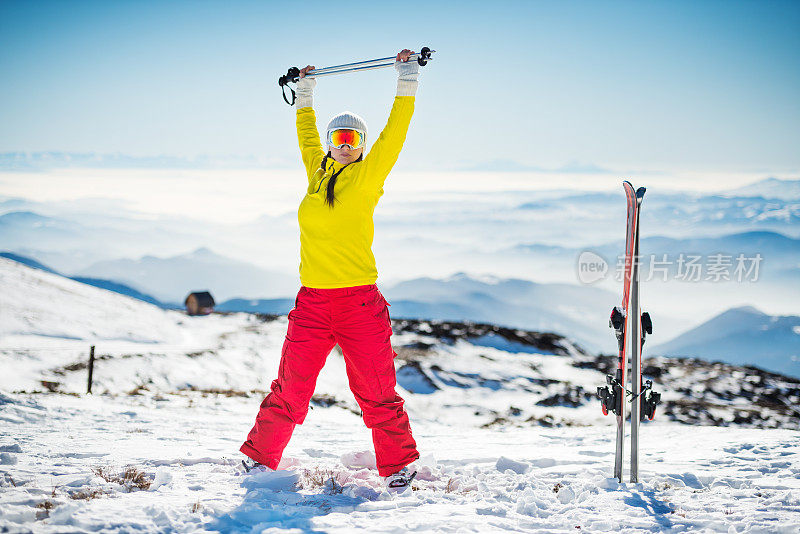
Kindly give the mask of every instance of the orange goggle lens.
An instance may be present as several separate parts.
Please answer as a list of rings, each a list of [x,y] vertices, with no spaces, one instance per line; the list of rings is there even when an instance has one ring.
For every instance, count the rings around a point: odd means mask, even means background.
[[[337,129],[331,131],[328,136],[328,144],[336,148],[342,148],[345,144],[354,149],[360,147],[364,141],[364,135],[359,131],[352,129]]]

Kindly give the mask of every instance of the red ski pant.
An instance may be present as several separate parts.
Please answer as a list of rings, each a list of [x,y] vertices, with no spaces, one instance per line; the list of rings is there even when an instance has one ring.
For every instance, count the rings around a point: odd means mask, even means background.
[[[249,457],[273,469],[277,467],[295,426],[302,423],[307,415],[309,402],[314,392],[317,378],[332,348],[338,343],[343,353],[350,387],[362,411],[365,424],[371,429],[379,475],[386,476],[395,473],[419,457],[415,441],[412,436],[408,416],[403,407],[404,401],[395,391],[396,381],[393,350],[390,341],[392,330],[386,301],[375,284],[366,286],[330,289],[301,288],[289,317],[288,331],[283,346],[277,379],[272,382],[271,391],[262,403],[254,426],[240,450]]]

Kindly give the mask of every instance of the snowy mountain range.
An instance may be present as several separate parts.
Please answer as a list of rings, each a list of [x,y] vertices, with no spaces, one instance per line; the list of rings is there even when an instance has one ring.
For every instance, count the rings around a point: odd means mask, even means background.
[[[678,269],[678,261],[681,256],[686,260],[691,256],[699,256],[703,264],[707,263],[709,257],[718,254],[728,257],[734,266],[738,255],[743,255],[749,267],[751,259],[761,255],[757,280],[770,284],[800,284],[800,239],[769,231],[750,231],[740,233],[709,237],[678,238],[659,236],[642,237],[640,243],[640,257],[643,276],[648,276],[651,263],[666,260],[666,271],[670,277],[674,277]],[[534,262],[544,257],[547,268],[566,270],[574,266],[578,257],[586,248],[534,244],[518,244],[507,251],[518,261],[527,259]],[[613,269],[624,249],[624,241],[589,247],[591,251],[605,259]],[[663,266],[655,265],[659,274]],[[793,289],[790,285],[784,289]]]
[[[737,188],[722,192],[723,196],[753,197],[757,197],[788,200],[795,200],[800,199],[800,180],[787,180],[771,177],[760,181]]]
[[[800,240],[776,232],[766,231],[751,231],[714,237],[675,238],[660,236],[645,236],[640,239],[640,248],[644,261],[651,255],[660,256],[664,254],[674,258],[681,254],[696,254],[707,255],[717,253],[726,253],[732,255],[740,253],[751,254],[760,253],[772,263],[775,269],[790,266],[797,267],[797,259],[800,254]],[[580,247],[566,247],[537,244],[519,244],[511,249],[518,252],[527,252],[560,256],[565,259],[574,261],[576,254],[585,249]],[[624,251],[624,240],[592,247],[593,251],[608,259],[614,259]]]
[[[166,307],[166,305],[160,302],[155,298],[127,285],[110,280],[97,278],[79,277],[67,277],[73,280],[89,285],[97,287],[111,291],[162,307]],[[63,276],[62,274],[35,260],[17,254],[5,252],[0,252],[0,257],[7,258],[33,268]]]
[[[294,267],[265,268],[213,252],[207,247],[199,247],[200,253],[153,255],[118,257],[125,250],[144,250],[149,246],[162,250],[174,250],[175,245],[198,240],[148,227],[128,232],[94,226],[85,230],[77,223],[62,225],[62,219],[41,216],[28,212],[13,212],[0,216],[0,229],[6,250],[39,261],[69,275],[113,279],[136,287],[165,301],[180,301],[182,290],[175,291],[175,281],[185,278],[186,261],[205,263],[192,278],[198,286],[223,288],[220,298],[263,298],[288,297],[296,291],[297,281]],[[735,257],[740,253],[750,258],[760,253],[763,261],[759,279],[769,284],[781,284],[763,295],[768,300],[770,292],[792,290],[800,277],[800,267],[796,259],[800,254],[800,239],[768,231],[754,231],[713,237],[681,238],[657,236],[643,237],[641,248],[646,269],[651,255],[660,259],[665,253],[671,262],[670,272],[674,274],[679,254],[699,254],[705,256],[720,253]],[[422,250],[410,240],[403,247],[416,247],[415,252],[402,253],[405,259],[409,254],[420,255],[421,261],[436,261],[440,265],[469,266],[473,272],[496,272],[514,278],[514,273],[528,273],[541,280],[576,281],[575,264],[580,253],[587,248],[535,243],[521,243],[499,250],[451,250],[431,242]],[[622,249],[621,240],[588,248],[613,265]],[[257,285],[238,284],[234,281],[242,275]],[[259,281],[253,278],[259,272],[266,276]],[[258,292],[252,290],[265,282],[269,282]]]
[[[613,338],[605,327],[607,310],[618,300],[618,283],[608,279],[593,286],[577,286],[576,259],[582,250],[593,250],[613,264],[621,249],[620,193],[578,193],[567,191],[517,191],[473,194],[465,192],[454,202],[452,193],[432,194],[424,204],[413,196],[387,196],[376,216],[376,255],[381,266],[381,288],[390,300],[395,317],[477,321],[566,334],[588,350],[612,350]],[[130,211],[128,202],[117,199],[80,199],[70,203],[38,202],[15,197],[0,197],[0,231],[3,249],[77,279],[149,301],[178,305],[189,291],[210,289],[222,310],[281,314],[287,310],[297,289],[294,207],[265,214],[246,224],[222,225],[172,215],[153,217]],[[793,303],[800,299],[800,218],[800,195],[796,195],[796,181],[769,179],[744,188],[712,194],[649,191],[642,221],[642,254],[675,257],[680,254],[762,254],[763,262],[758,283],[734,284],[653,283],[643,287],[644,304],[658,322],[651,342],[658,347],[704,318],[747,302],[776,314],[791,315]],[[479,273],[492,273],[496,280],[487,282]],[[687,303],[693,303],[694,315],[684,314]],[[783,340],[778,329],[763,335],[774,335]],[[695,346],[698,357],[708,352]]]
[[[147,392],[151,395],[175,394],[181,391],[229,391],[251,396],[267,390],[277,368],[286,327],[286,316],[261,316],[239,313],[192,317],[17,263],[0,257],[0,365],[9,371],[0,378],[0,391],[49,391],[79,393],[86,387],[86,351],[90,345],[97,345],[96,391],[112,395]],[[393,324],[398,378],[409,408],[419,417],[477,426],[611,424],[600,413],[594,391],[614,365],[615,356],[589,354],[564,335],[465,322],[395,319]],[[800,427],[800,420],[790,407],[800,400],[800,381],[754,368],[690,359],[648,358],[644,371],[665,394],[662,415],[671,420],[707,424]],[[358,411],[348,387],[342,356],[334,352],[318,382],[315,401],[318,405]],[[702,391],[694,386],[702,381]],[[767,405],[757,399],[770,399]]]
[[[421,243],[428,243],[422,264],[447,262],[450,273],[465,270],[473,256],[482,264],[477,272],[493,272],[482,265],[508,261],[506,252],[528,245],[560,246],[569,249],[613,245],[612,256],[618,255],[619,232],[621,208],[625,201],[619,192],[578,193],[573,191],[466,193],[454,203],[451,195],[434,195],[423,205],[415,198],[387,197],[376,214],[376,226],[387,239],[376,241],[376,251],[389,247],[384,254],[391,258],[391,249],[406,256]],[[168,256],[176,250],[190,250],[205,246],[221,252],[245,245],[249,253],[237,257],[259,258],[256,263],[266,267],[277,260],[289,275],[294,273],[296,240],[296,204],[288,205],[280,215],[264,215],[246,224],[230,227],[172,216],[144,217],[130,210],[128,203],[113,199],[75,201],[71,204],[34,202],[15,197],[0,197],[0,231],[4,237],[4,248],[72,273],[102,259],[132,258],[144,255]],[[678,193],[654,190],[648,195],[642,215],[643,240],[658,235],[674,239],[721,239],[718,243],[708,242],[708,250],[729,251],[725,236],[750,232],[776,232],[793,239],[800,239],[800,195],[796,195],[796,181],[770,179],[747,187],[744,197],[730,191],[719,194]],[[265,243],[269,243],[271,254],[261,255]],[[481,259],[481,253],[489,253],[486,262]],[[471,236],[468,244],[462,239],[465,234]],[[783,196],[776,198],[773,191],[781,191]],[[762,188],[763,195],[750,195]]]
[[[107,213],[92,213],[99,208],[92,206],[82,213],[66,213],[59,215],[44,215],[30,209],[6,211],[0,215],[0,233],[3,237],[3,249],[33,258],[62,272],[75,274],[99,261],[134,255],[173,252],[176,246],[197,242],[192,225],[186,222],[162,221],[122,215],[114,216]],[[3,207],[8,202],[13,206],[18,203],[13,199],[0,203]]]
[[[717,360],[739,365],[754,364],[760,367],[800,378],[800,316],[770,316],[751,306],[730,309],[665,343],[649,348],[650,353],[674,356],[689,356],[711,360]]]
[[[207,248],[203,247],[186,254],[163,258],[147,255],[138,259],[125,259],[101,261],[79,271],[76,275],[109,278],[140,287],[165,302],[181,302],[190,291],[210,289],[217,300],[248,295],[258,297],[282,296],[296,292],[299,284],[296,278],[280,273],[266,270],[250,264],[221,256]]]
[[[398,317],[482,322],[568,335],[582,345],[591,348],[603,347],[608,338],[608,332],[605,326],[605,310],[611,306],[616,299],[615,295],[602,289],[565,284],[540,284],[525,280],[491,277],[475,278],[462,272],[444,279],[421,278],[401,282],[383,289],[384,293],[391,303],[393,316]]]
[[[605,329],[606,318],[603,312],[616,299],[615,295],[602,289],[561,284],[537,284],[526,280],[504,279],[488,276],[477,278],[461,273],[444,279],[415,279],[388,286],[382,291],[390,299],[392,316],[396,318],[479,322],[533,330],[559,333],[575,340],[580,346],[593,351],[609,346],[610,332]],[[741,365],[756,364],[766,369],[794,376],[800,376],[798,349],[800,330],[800,318],[792,316],[780,317],[767,315],[751,307],[730,309],[703,324],[664,343],[648,346],[647,354],[692,357]],[[222,312],[241,312],[272,315],[286,315],[293,305],[293,299],[246,299],[236,298],[218,302],[215,310]],[[180,303],[166,305],[132,287],[111,280],[71,277],[73,280],[128,296],[160,306],[182,308]],[[9,253],[0,253],[0,256],[57,275],[61,274],[34,260]]]
[[[646,196],[642,213],[642,228],[650,232],[655,228],[659,233],[668,232],[670,237],[694,237],[701,228],[704,235],[713,236],[752,230],[765,230],[786,233],[798,238],[797,224],[800,220],[800,195],[795,195],[796,187],[790,184],[780,197],[773,197],[777,186],[765,191],[765,195],[753,194],[741,196],[730,193],[716,194],[683,193],[660,191]],[[619,207],[619,194],[602,192],[584,193],[569,192],[559,197],[544,197],[518,203],[513,209],[541,216],[557,210],[568,210],[580,219],[609,220],[615,215],[614,207]],[[760,185],[754,184],[752,189],[756,191]]]
[[[539,284],[529,281],[492,277],[474,278],[462,272],[445,279],[424,278],[405,281],[385,288],[383,293],[391,299],[393,315],[397,317],[491,322],[508,326],[571,334],[580,344],[593,349],[608,345],[609,333],[604,327],[604,311],[617,297],[603,289],[563,284]],[[195,289],[205,288],[203,280],[217,280],[220,272],[226,273],[241,293],[249,290],[248,284],[261,284],[263,280],[278,281],[295,290],[289,281],[217,255],[207,249],[200,249],[190,254],[166,259],[146,257],[136,262],[126,260],[98,265],[85,271],[92,273],[105,273],[116,280],[136,279],[133,284],[157,289],[160,275],[165,288],[170,286],[190,287],[183,295],[193,289],[186,282],[195,280]],[[222,300],[219,295],[231,294],[234,290],[212,286],[212,293],[218,300],[217,311],[275,314],[287,314],[293,304],[293,299],[257,299],[237,298]],[[96,279],[77,276],[73,279],[163,306],[159,301],[129,285],[106,279]],[[0,255],[52,272],[56,272],[34,260],[9,253]],[[181,307],[181,296],[168,306]]]
[[[584,347],[594,349],[608,345],[609,331],[605,328],[605,310],[616,300],[613,294],[602,289],[564,284],[538,284],[530,281],[492,277],[475,278],[462,272],[443,279],[424,278],[409,280],[386,286],[381,289],[390,302],[392,316],[400,318],[486,322],[505,326],[555,332],[570,336]],[[271,314],[287,314],[293,305],[293,299],[230,299],[217,305],[217,310]]]

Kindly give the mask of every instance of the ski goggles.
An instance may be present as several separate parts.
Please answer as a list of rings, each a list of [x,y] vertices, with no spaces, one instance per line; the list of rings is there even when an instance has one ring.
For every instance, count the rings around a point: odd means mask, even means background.
[[[345,145],[349,145],[352,150],[360,147],[365,143],[365,136],[363,132],[353,129],[340,128],[328,132],[328,145],[337,148],[341,148]]]

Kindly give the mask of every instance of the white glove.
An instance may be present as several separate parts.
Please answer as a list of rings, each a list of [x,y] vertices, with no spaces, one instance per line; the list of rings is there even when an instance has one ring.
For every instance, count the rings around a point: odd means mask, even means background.
[[[398,73],[397,96],[415,96],[418,85],[419,67],[418,61],[409,59],[407,62],[395,61],[394,66]]]
[[[297,109],[308,107],[313,107],[313,90],[316,84],[315,78],[307,76],[299,79],[296,85],[296,103]]]

